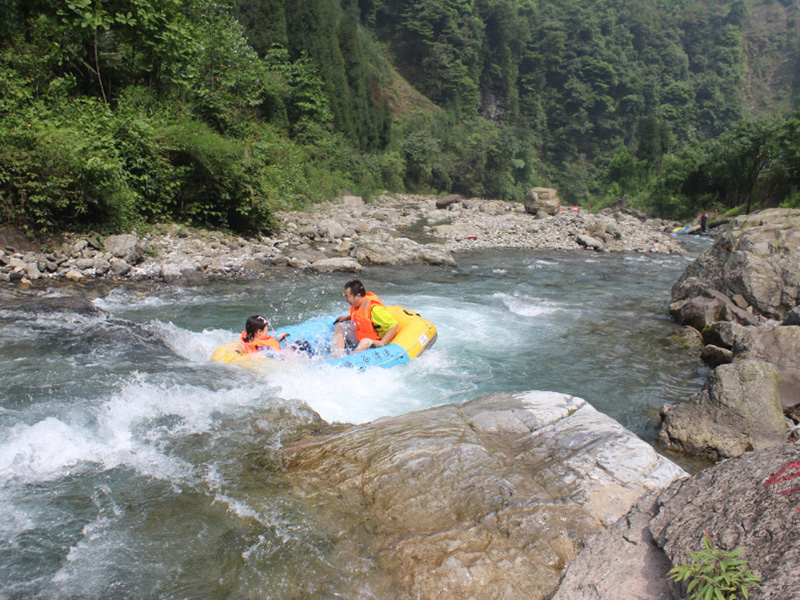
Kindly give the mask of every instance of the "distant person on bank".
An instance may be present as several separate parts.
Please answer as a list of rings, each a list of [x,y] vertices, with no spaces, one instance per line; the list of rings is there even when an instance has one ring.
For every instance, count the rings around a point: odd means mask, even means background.
[[[705,210],[704,209],[701,213],[700,218],[701,232],[705,233],[707,230],[707,224],[708,216]]]
[[[372,292],[366,291],[364,285],[358,280],[352,280],[345,285],[344,294],[344,299],[350,306],[350,314],[337,317],[335,321],[333,344],[336,356],[343,356],[346,348],[355,353],[374,347],[381,347],[391,342],[400,327],[397,320],[388,312],[380,298]]]

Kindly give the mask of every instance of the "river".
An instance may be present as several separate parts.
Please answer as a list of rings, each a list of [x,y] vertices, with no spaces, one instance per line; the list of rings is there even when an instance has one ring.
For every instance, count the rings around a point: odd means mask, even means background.
[[[368,268],[359,277],[386,301],[414,309],[436,324],[440,335],[434,347],[407,366],[361,372],[338,369],[250,371],[208,361],[214,348],[237,337],[248,315],[264,314],[277,326],[346,310],[341,291],[348,275],[312,275],[283,269],[260,281],[218,281],[187,287],[151,283],[40,287],[0,298],[0,522],[0,598],[386,598],[375,562],[362,550],[343,551],[342,539],[358,528],[330,522],[285,489],[270,451],[279,447],[281,432],[270,425],[270,409],[280,406],[290,410],[305,402],[327,421],[358,423],[446,403],[459,403],[488,392],[504,390],[549,390],[578,395],[652,444],[656,438],[659,406],[684,400],[700,388],[708,372],[699,359],[669,342],[666,336],[677,327],[667,315],[670,287],[707,240],[688,239],[690,254],[682,256],[500,251],[458,255],[459,268],[405,267]],[[58,302],[73,295],[90,301],[99,311],[65,311]]]

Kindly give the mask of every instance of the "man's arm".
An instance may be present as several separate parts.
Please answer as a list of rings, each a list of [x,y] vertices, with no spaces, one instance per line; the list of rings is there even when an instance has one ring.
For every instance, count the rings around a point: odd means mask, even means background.
[[[399,323],[390,314],[384,306],[374,306],[370,316],[377,331],[385,331],[381,338],[372,344],[377,347],[384,346],[390,342],[396,334],[399,328]]]

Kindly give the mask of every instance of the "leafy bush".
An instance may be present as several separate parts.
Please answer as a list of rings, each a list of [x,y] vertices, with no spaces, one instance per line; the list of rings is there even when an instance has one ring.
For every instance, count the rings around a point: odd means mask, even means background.
[[[744,549],[739,548],[729,551],[714,548],[707,533],[702,539],[703,549],[688,554],[692,562],[676,565],[667,575],[676,582],[688,581],[687,591],[689,600],[736,600],[740,595],[747,600],[750,586],[760,587],[761,580],[750,569],[746,561],[738,557]]]
[[[97,102],[87,100],[74,103],[69,110],[62,113],[53,113],[37,105],[26,110],[15,119],[6,119],[0,127],[0,188],[4,200],[2,218],[34,236],[55,229],[87,229],[98,227],[110,230],[118,230],[130,227],[135,219],[134,196],[126,185],[124,168],[112,139],[106,134],[110,117],[106,107]]]

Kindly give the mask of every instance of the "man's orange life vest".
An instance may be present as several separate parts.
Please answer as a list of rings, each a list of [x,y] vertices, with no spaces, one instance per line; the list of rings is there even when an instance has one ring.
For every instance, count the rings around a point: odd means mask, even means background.
[[[350,311],[351,320],[355,323],[355,327],[356,337],[359,342],[363,339],[379,340],[380,337],[372,322],[371,313],[374,306],[385,306],[378,296],[371,292],[367,291],[364,301],[358,309],[351,306]]]
[[[267,348],[273,350],[280,350],[281,346],[278,340],[271,336],[258,340],[254,340],[249,342],[245,341],[247,335],[245,331],[243,331],[241,337],[242,344],[240,350],[243,354],[247,354],[256,352],[262,348]]]

